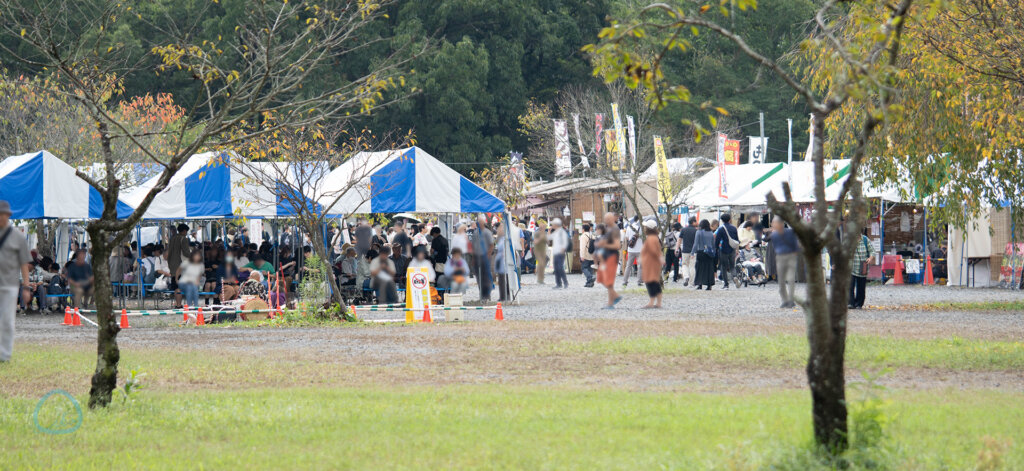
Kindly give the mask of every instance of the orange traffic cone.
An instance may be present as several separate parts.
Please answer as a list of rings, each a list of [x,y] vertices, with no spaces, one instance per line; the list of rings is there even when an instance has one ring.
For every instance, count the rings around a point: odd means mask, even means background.
[[[894,267],[894,280],[893,285],[903,285],[904,283],[902,263]]]
[[[78,308],[75,308],[73,315],[72,325],[75,326],[81,326],[80,314]]]
[[[934,285],[934,279],[933,274],[932,263],[929,255],[926,259],[925,273],[923,279],[923,285]]]
[[[188,305],[183,305],[183,323],[187,323],[189,320],[188,309]]]
[[[126,309],[122,309],[122,311],[120,319],[120,328],[122,329],[126,329],[130,328],[128,317],[126,311]]]
[[[71,326],[73,323],[71,311],[71,307],[67,307],[66,306],[65,311],[64,319],[61,325],[67,326]]]
[[[201,326],[205,325],[205,321],[204,316],[202,311],[202,307],[198,308],[197,316],[196,325]]]
[[[350,305],[350,312],[353,318],[358,318],[356,310],[354,303],[353,305]]]
[[[430,313],[429,306],[426,306],[424,310],[423,319],[422,317],[422,322],[427,323],[432,323],[432,321]]]
[[[495,320],[498,321],[503,321],[504,319],[503,313],[502,306],[500,302],[498,302],[496,306],[495,316]]]

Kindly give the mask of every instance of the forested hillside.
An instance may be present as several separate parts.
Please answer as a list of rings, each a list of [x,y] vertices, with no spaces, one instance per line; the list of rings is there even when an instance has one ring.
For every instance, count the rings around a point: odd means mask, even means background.
[[[549,104],[567,85],[588,84],[601,89],[582,46],[596,41],[598,32],[611,15],[627,17],[644,3],[626,0],[402,0],[388,6],[388,17],[375,31],[385,40],[367,45],[330,71],[319,75],[306,89],[311,94],[331,83],[357,78],[375,61],[411,42],[431,41],[433,49],[412,61],[405,89],[417,91],[372,116],[364,124],[375,130],[413,130],[420,145],[465,173],[513,150],[527,150],[527,140],[519,133],[517,117],[525,113],[528,100]],[[770,138],[769,160],[785,160],[787,118],[794,118],[794,150],[799,153],[806,147],[807,114],[774,74],[758,74],[758,66],[715,35],[699,36],[688,53],[674,55],[665,69],[672,82],[690,85],[694,104],[713,96],[730,98],[713,103],[728,110],[732,116],[718,125],[734,139],[758,134],[758,111],[766,114],[765,132]],[[130,12],[148,20],[130,21],[116,32],[120,47],[128,48],[135,62],[155,64],[159,59],[149,51],[156,45],[166,44],[169,33],[160,29],[160,18],[174,18],[166,24],[188,24],[194,37],[215,39],[232,35],[237,15],[247,6],[245,0],[224,0],[215,3],[204,0],[138,0]],[[733,29],[743,32],[758,49],[782,58],[804,34],[813,11],[813,0],[780,0],[762,3],[756,13],[737,11],[731,19]],[[125,77],[124,97],[166,91],[179,100],[194,93],[195,80],[184,72],[158,75],[136,74]],[[675,104],[655,117],[661,125],[678,125],[683,135],[681,120],[696,117],[687,109]],[[7,74],[16,76],[24,72],[9,56],[2,59]],[[230,53],[220,59],[231,61]],[[190,24],[188,18],[202,18]],[[86,37],[95,32],[81,31]]]

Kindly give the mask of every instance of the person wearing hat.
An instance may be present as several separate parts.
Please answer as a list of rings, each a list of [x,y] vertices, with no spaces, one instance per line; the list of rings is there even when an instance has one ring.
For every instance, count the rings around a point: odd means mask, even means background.
[[[8,201],[0,200],[0,362],[8,362],[11,358],[13,347],[16,308],[20,291],[24,288],[29,286],[29,274],[31,257],[27,241],[23,234],[13,226],[10,220],[12,213]]]
[[[569,236],[562,226],[561,220],[556,218],[551,221],[551,232],[550,237],[552,244],[553,265],[556,282],[554,289],[568,289],[568,282],[565,267],[566,254],[569,247]]]

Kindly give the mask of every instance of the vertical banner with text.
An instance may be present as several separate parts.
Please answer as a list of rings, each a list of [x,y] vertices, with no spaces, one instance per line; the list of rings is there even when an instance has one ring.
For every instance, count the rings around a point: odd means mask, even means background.
[[[671,196],[672,186],[665,152],[661,136],[654,136],[654,150],[658,172],[658,185],[659,203],[663,204],[667,204]]]
[[[579,151],[581,155],[581,164],[583,168],[589,168],[589,163],[588,159],[581,136],[580,129],[580,116],[578,113],[573,115],[575,130]]]
[[[555,160],[556,176],[564,176],[570,174],[572,169],[569,139],[565,120],[554,119],[554,126],[555,148]]]
[[[631,160],[631,168],[636,171],[637,150],[634,118],[631,116],[627,116],[628,140],[629,153]]]
[[[726,175],[725,152],[725,148],[727,139],[727,135],[723,133],[717,133],[716,152],[716,160],[719,176],[719,198],[727,198],[728,192],[727,188]]]
[[[611,105],[614,129],[615,133],[618,161],[614,167],[617,171],[625,168],[626,154],[626,141],[625,134],[617,103],[612,103]]]

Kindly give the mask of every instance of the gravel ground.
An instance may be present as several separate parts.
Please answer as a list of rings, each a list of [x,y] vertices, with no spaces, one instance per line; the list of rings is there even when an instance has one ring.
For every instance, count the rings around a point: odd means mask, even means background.
[[[343,386],[421,384],[464,384],[487,383],[553,385],[587,388],[601,386],[642,390],[722,391],[726,390],[804,387],[802,368],[752,369],[671,357],[576,355],[549,350],[560,342],[616,339],[641,336],[802,334],[806,325],[801,310],[779,308],[776,287],[700,291],[669,284],[662,310],[639,309],[647,301],[645,290],[634,285],[623,291],[625,298],[616,310],[602,310],[604,289],[584,288],[581,276],[569,276],[570,289],[560,290],[534,284],[528,275],[518,302],[504,306],[506,323],[493,322],[493,310],[465,312],[468,322],[423,326],[389,325],[311,328],[178,327],[178,316],[131,318],[134,328],[119,334],[119,344],[124,348],[231,357],[243,351],[246,358],[259,349],[259,356],[303,364],[324,384]],[[1000,290],[909,286],[869,286],[868,309],[851,312],[849,326],[851,333],[912,338],[970,338],[1019,341],[1024,338],[1024,313],[1003,311],[950,311],[922,310],[919,305],[937,302],[1009,301],[1022,299],[1023,293]],[[885,383],[902,388],[1024,389],[1024,375],[1010,371],[956,371],[937,369],[900,369],[887,377]],[[61,316],[18,316],[15,356],[21,344],[68,348],[89,356],[95,349],[95,329],[60,327]],[[212,383],[198,386],[183,376],[166,373],[161,388],[228,387]],[[27,379],[16,385],[0,386],[0,393],[33,392],[52,384]],[[363,312],[361,318],[402,318],[401,312]],[[75,376],[66,380],[83,382],[87,379]]]

